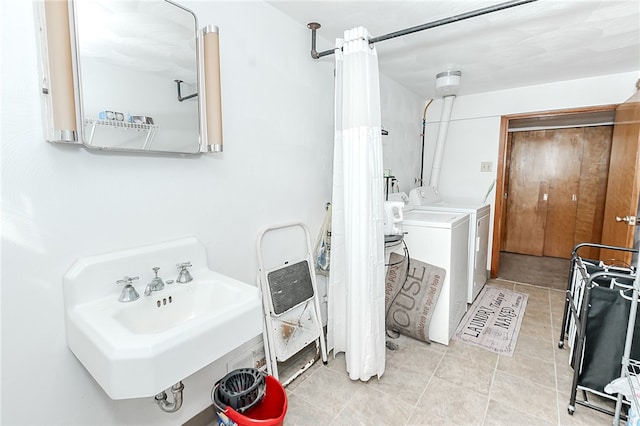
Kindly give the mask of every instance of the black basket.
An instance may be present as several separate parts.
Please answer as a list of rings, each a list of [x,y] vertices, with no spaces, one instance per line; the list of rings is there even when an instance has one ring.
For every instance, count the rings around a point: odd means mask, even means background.
[[[212,393],[212,400],[217,410],[223,412],[227,405],[231,407],[236,411],[240,413],[244,412],[256,405],[262,400],[265,394],[266,386],[264,378],[265,374],[258,369],[250,368],[243,368],[232,371],[215,384]]]

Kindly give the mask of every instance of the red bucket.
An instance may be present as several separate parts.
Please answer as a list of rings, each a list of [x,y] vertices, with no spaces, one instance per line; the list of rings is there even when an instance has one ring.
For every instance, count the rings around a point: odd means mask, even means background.
[[[228,405],[221,413],[234,422],[239,426],[252,426],[256,425],[271,426],[279,426],[283,425],[288,403],[285,389],[277,379],[270,375],[265,377],[266,387],[264,397],[260,403],[241,414]]]

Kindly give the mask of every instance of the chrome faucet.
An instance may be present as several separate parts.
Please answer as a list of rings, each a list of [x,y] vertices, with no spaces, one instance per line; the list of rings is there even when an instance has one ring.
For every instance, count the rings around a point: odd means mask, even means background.
[[[191,262],[187,262],[183,263],[177,264],[177,267],[180,269],[179,274],[176,280],[176,282],[181,283],[186,283],[192,281],[193,279],[192,275],[190,273],[187,268],[192,266]]]
[[[120,296],[118,299],[119,302],[131,302],[136,300],[140,297],[135,288],[133,287],[132,282],[139,279],[139,277],[130,277],[126,276],[121,280],[116,281],[116,284],[125,284],[123,288]]]
[[[158,273],[159,267],[156,267],[152,268],[155,274],[155,276],[150,283],[146,286],[144,294],[145,296],[149,296],[154,291],[158,291],[163,289],[165,285],[163,281],[159,276],[158,278]]]

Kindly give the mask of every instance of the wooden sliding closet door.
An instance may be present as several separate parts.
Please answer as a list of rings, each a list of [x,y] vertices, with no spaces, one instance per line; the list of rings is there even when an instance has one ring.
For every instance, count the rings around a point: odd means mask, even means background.
[[[502,250],[523,254],[569,258],[573,248],[579,242],[599,242],[602,228],[602,213],[606,189],[611,133],[610,125],[587,128],[575,128],[517,132],[512,134],[509,143],[510,150],[505,223]]]
[[[548,160],[546,164],[545,171],[549,184],[546,214],[546,224],[544,236],[543,255],[555,257],[569,257],[574,246],[573,242],[576,224],[577,204],[579,188],[582,152],[584,139],[582,128],[572,128],[568,129],[544,131],[549,136],[546,147]]]
[[[545,199],[548,189],[546,166],[548,160],[547,153],[551,148],[551,144],[545,132],[519,132],[512,135],[510,142],[511,146],[510,152],[509,173],[506,209],[506,224],[504,234],[503,250],[510,252],[541,256],[543,252],[547,204]]]
[[[574,245],[585,242],[600,243],[602,236],[605,200],[606,200],[613,131],[613,126],[584,127],[585,142],[583,148],[579,192],[574,239]],[[599,259],[600,250],[593,248],[584,248],[580,250],[580,257],[591,259]]]

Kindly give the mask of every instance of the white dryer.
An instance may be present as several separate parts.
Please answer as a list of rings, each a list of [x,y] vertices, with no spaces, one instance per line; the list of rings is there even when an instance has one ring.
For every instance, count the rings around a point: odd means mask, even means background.
[[[469,215],[462,213],[438,212],[414,210],[404,213],[403,223],[404,237],[410,258],[444,268],[446,271],[442,289],[434,310],[429,327],[429,334],[430,340],[447,345],[453,335],[467,308],[466,298],[467,294],[467,267],[466,254],[468,250]]]
[[[487,281],[487,273],[490,217],[490,205],[467,199],[441,199],[433,194],[432,187],[420,187],[411,190],[408,199],[410,205],[417,210],[463,213],[470,215],[468,253],[468,286],[467,303],[473,302]]]

